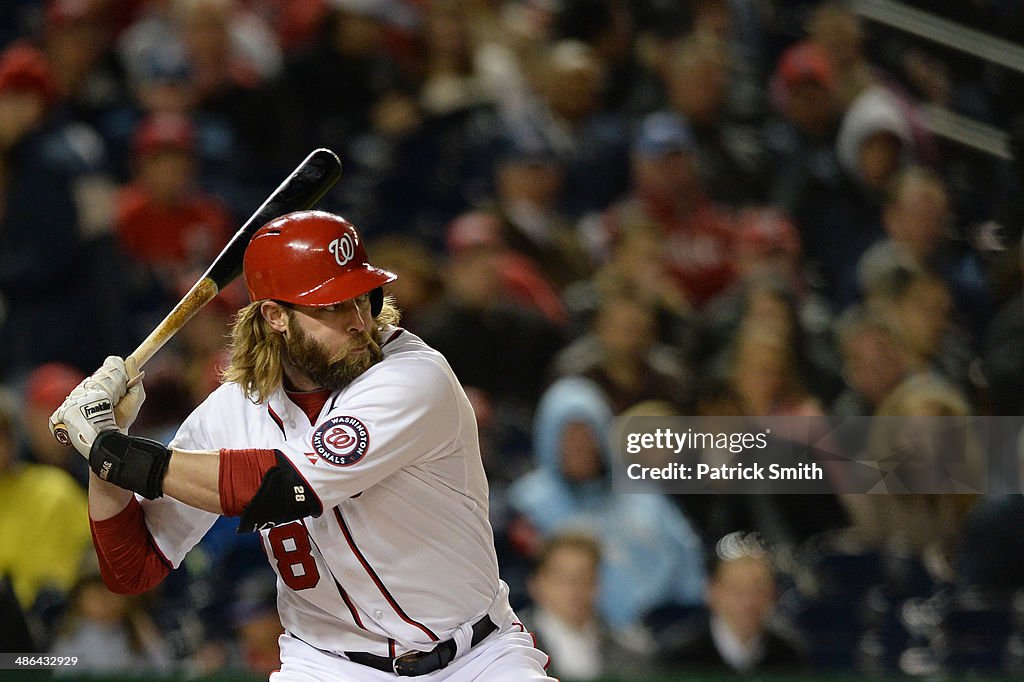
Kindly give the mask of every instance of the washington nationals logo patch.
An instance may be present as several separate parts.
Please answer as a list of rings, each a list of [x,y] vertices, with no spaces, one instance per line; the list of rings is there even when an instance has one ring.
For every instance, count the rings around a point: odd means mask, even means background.
[[[317,428],[312,437],[312,448],[320,458],[336,466],[350,466],[360,461],[368,451],[369,439],[368,432],[364,424],[354,417],[348,416],[333,417]]]

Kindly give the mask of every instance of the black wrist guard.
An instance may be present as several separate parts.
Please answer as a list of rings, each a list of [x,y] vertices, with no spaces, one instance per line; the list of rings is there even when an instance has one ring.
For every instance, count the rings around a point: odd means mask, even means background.
[[[158,442],[153,440],[125,435],[116,430],[111,429],[99,432],[91,447],[89,461],[91,469],[102,479],[124,489],[138,493],[148,499],[155,499],[163,495],[162,485],[172,452]]]
[[[277,465],[266,472],[259,488],[254,496],[244,508],[238,529],[239,534],[267,528],[297,520],[309,516],[318,517],[322,514],[323,506],[317,495],[280,451],[276,451]]]

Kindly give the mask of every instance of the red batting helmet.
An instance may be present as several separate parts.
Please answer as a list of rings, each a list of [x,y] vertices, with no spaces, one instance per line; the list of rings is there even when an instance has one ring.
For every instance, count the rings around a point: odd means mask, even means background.
[[[323,211],[298,211],[275,219],[260,228],[252,238],[245,252],[243,262],[244,278],[252,301],[267,299],[308,306],[329,306],[371,292],[372,315],[379,315],[383,302],[382,285],[396,280],[398,275],[369,265],[363,243],[354,226],[343,218]]]

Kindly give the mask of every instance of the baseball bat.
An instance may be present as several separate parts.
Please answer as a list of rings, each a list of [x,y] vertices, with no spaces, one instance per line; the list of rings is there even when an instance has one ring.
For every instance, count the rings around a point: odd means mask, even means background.
[[[340,160],[334,152],[324,148],[319,148],[310,153],[239,229],[217,256],[207,270],[167,315],[126,359],[134,361],[136,368],[140,368],[178,331],[223,288],[241,274],[244,252],[251,238],[258,229],[273,219],[291,212],[312,208],[340,178],[342,170]],[[54,437],[63,444],[71,444],[65,424],[50,425]]]

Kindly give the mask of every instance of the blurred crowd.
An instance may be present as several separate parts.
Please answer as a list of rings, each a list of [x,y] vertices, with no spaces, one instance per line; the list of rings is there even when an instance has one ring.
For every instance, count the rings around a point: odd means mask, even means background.
[[[491,513],[502,570],[516,605],[564,680],[701,669],[726,671],[1019,672],[1024,669],[1024,551],[1024,501],[1016,495],[614,495],[608,481],[622,454],[610,447],[609,426],[618,415],[912,416],[1021,415],[1024,386],[1021,235],[1024,230],[1024,75],[858,16],[841,2],[804,0],[10,0],[0,3],[0,604],[0,638],[15,650],[76,654],[97,673],[205,674],[232,670],[264,675],[277,667],[275,585],[257,535],[235,535],[237,520],[223,519],[159,588],[138,598],[111,594],[98,578],[86,516],[87,465],[46,430],[47,416],[106,355],[129,353],[195,281],[236,228],[314,147],[329,147],[343,159],[344,177],[320,204],[358,225],[373,263],[400,274],[393,287],[404,325],[446,355],[474,403],[491,487]],[[198,314],[146,367],[147,400],[133,432],[167,441],[181,421],[217,385],[227,327],[246,292],[236,283]],[[906,2],[1017,45],[1024,35],[1024,6],[1010,0]],[[927,112],[945,109],[1008,134],[1008,156],[934,135]],[[871,433],[871,444],[884,447],[901,434]]]

